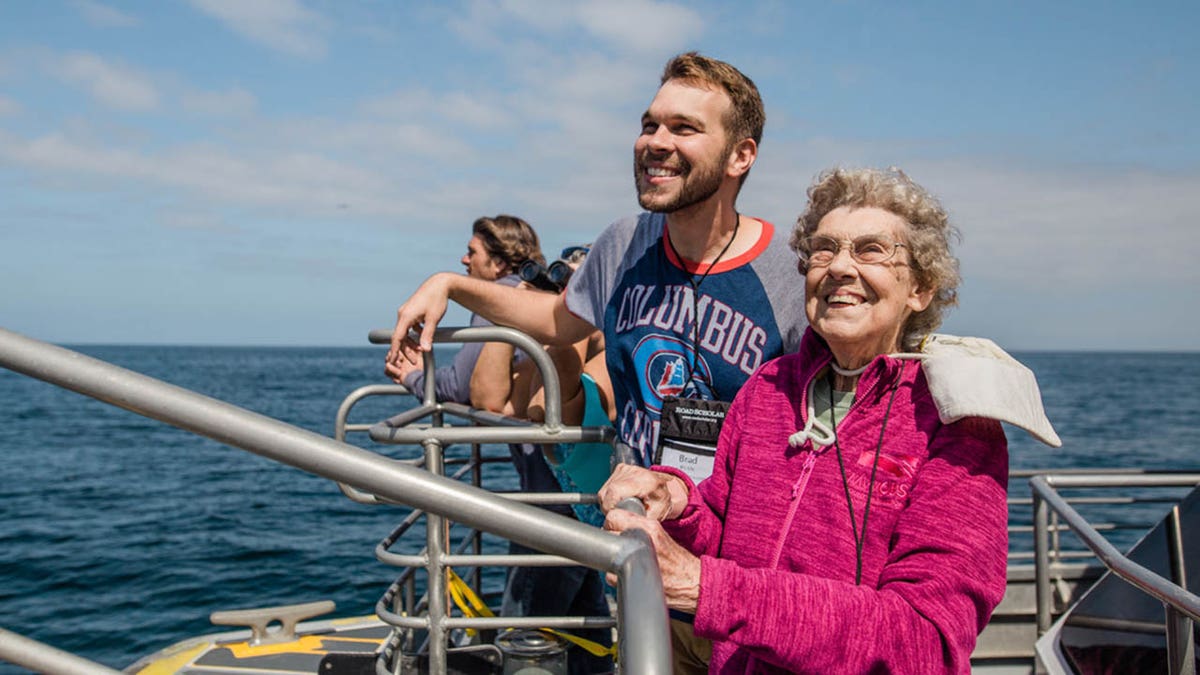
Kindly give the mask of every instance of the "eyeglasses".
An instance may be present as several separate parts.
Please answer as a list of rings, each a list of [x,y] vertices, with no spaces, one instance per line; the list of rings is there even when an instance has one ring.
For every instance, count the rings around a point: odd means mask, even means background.
[[[565,248],[561,251],[560,258],[568,263],[580,263],[590,251],[590,246],[570,246]]]
[[[804,238],[801,242],[802,257],[801,261],[809,267],[824,267],[830,265],[842,249],[844,245],[848,245],[852,259],[861,264],[881,264],[893,258],[898,248],[907,246],[884,234],[872,234],[857,237],[851,240],[839,240],[825,235],[815,235]]]

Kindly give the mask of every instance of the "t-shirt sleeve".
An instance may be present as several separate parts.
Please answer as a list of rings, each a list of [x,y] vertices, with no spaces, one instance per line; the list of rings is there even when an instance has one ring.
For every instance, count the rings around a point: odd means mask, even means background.
[[[573,314],[599,328],[603,328],[604,312],[612,293],[626,253],[630,247],[640,219],[635,215],[614,223],[604,230],[592,245],[587,257],[568,283],[565,300],[568,310]]]
[[[465,404],[470,403],[470,382],[475,365],[482,351],[483,343],[465,343],[458,351],[450,364],[438,367],[435,372],[435,397],[438,402],[453,402]],[[425,371],[419,370],[411,373],[405,380],[405,384],[418,399],[424,397]],[[471,327],[493,325],[478,315],[472,315]]]
[[[803,301],[805,278],[797,268],[798,257],[787,244],[791,233],[785,228],[778,228],[773,226],[771,245],[753,264],[766,290],[782,341],[784,354],[794,353],[798,348],[807,324]]]

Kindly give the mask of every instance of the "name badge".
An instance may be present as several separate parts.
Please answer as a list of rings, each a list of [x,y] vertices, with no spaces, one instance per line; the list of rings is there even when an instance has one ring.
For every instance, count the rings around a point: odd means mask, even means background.
[[[671,397],[666,397],[663,402],[658,441],[654,458],[654,464],[675,468],[685,473],[697,484],[713,472],[717,442],[729,403],[720,401]]]
[[[697,447],[693,448],[682,447],[674,443],[661,445],[655,463],[659,465],[671,467],[679,470],[688,475],[695,484],[710,476],[713,470],[715,458],[715,452],[706,448]]]

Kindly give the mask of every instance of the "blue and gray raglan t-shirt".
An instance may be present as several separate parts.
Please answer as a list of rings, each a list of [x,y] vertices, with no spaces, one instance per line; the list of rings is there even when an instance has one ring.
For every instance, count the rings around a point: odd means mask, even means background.
[[[571,277],[565,302],[572,313],[603,329],[618,418],[617,436],[635,450],[646,465],[654,452],[663,397],[670,395],[731,401],[744,382],[763,362],[796,349],[805,326],[803,277],[798,273],[795,254],[787,247],[786,236],[764,220],[760,240],[747,252],[729,260],[721,260],[700,280],[709,266],[698,266],[677,257],[666,239],[664,214],[645,213],[615,222],[598,237],[581,268]]]

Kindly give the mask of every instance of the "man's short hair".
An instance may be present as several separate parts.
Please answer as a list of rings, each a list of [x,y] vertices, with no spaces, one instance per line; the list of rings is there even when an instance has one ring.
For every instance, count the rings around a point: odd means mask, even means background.
[[[667,63],[662,75],[661,84],[676,79],[718,88],[729,96],[732,106],[723,121],[730,138],[730,146],[748,137],[760,145],[765,121],[765,109],[759,92],[753,81],[733,66],[725,62],[701,55],[694,51],[677,55]]]

